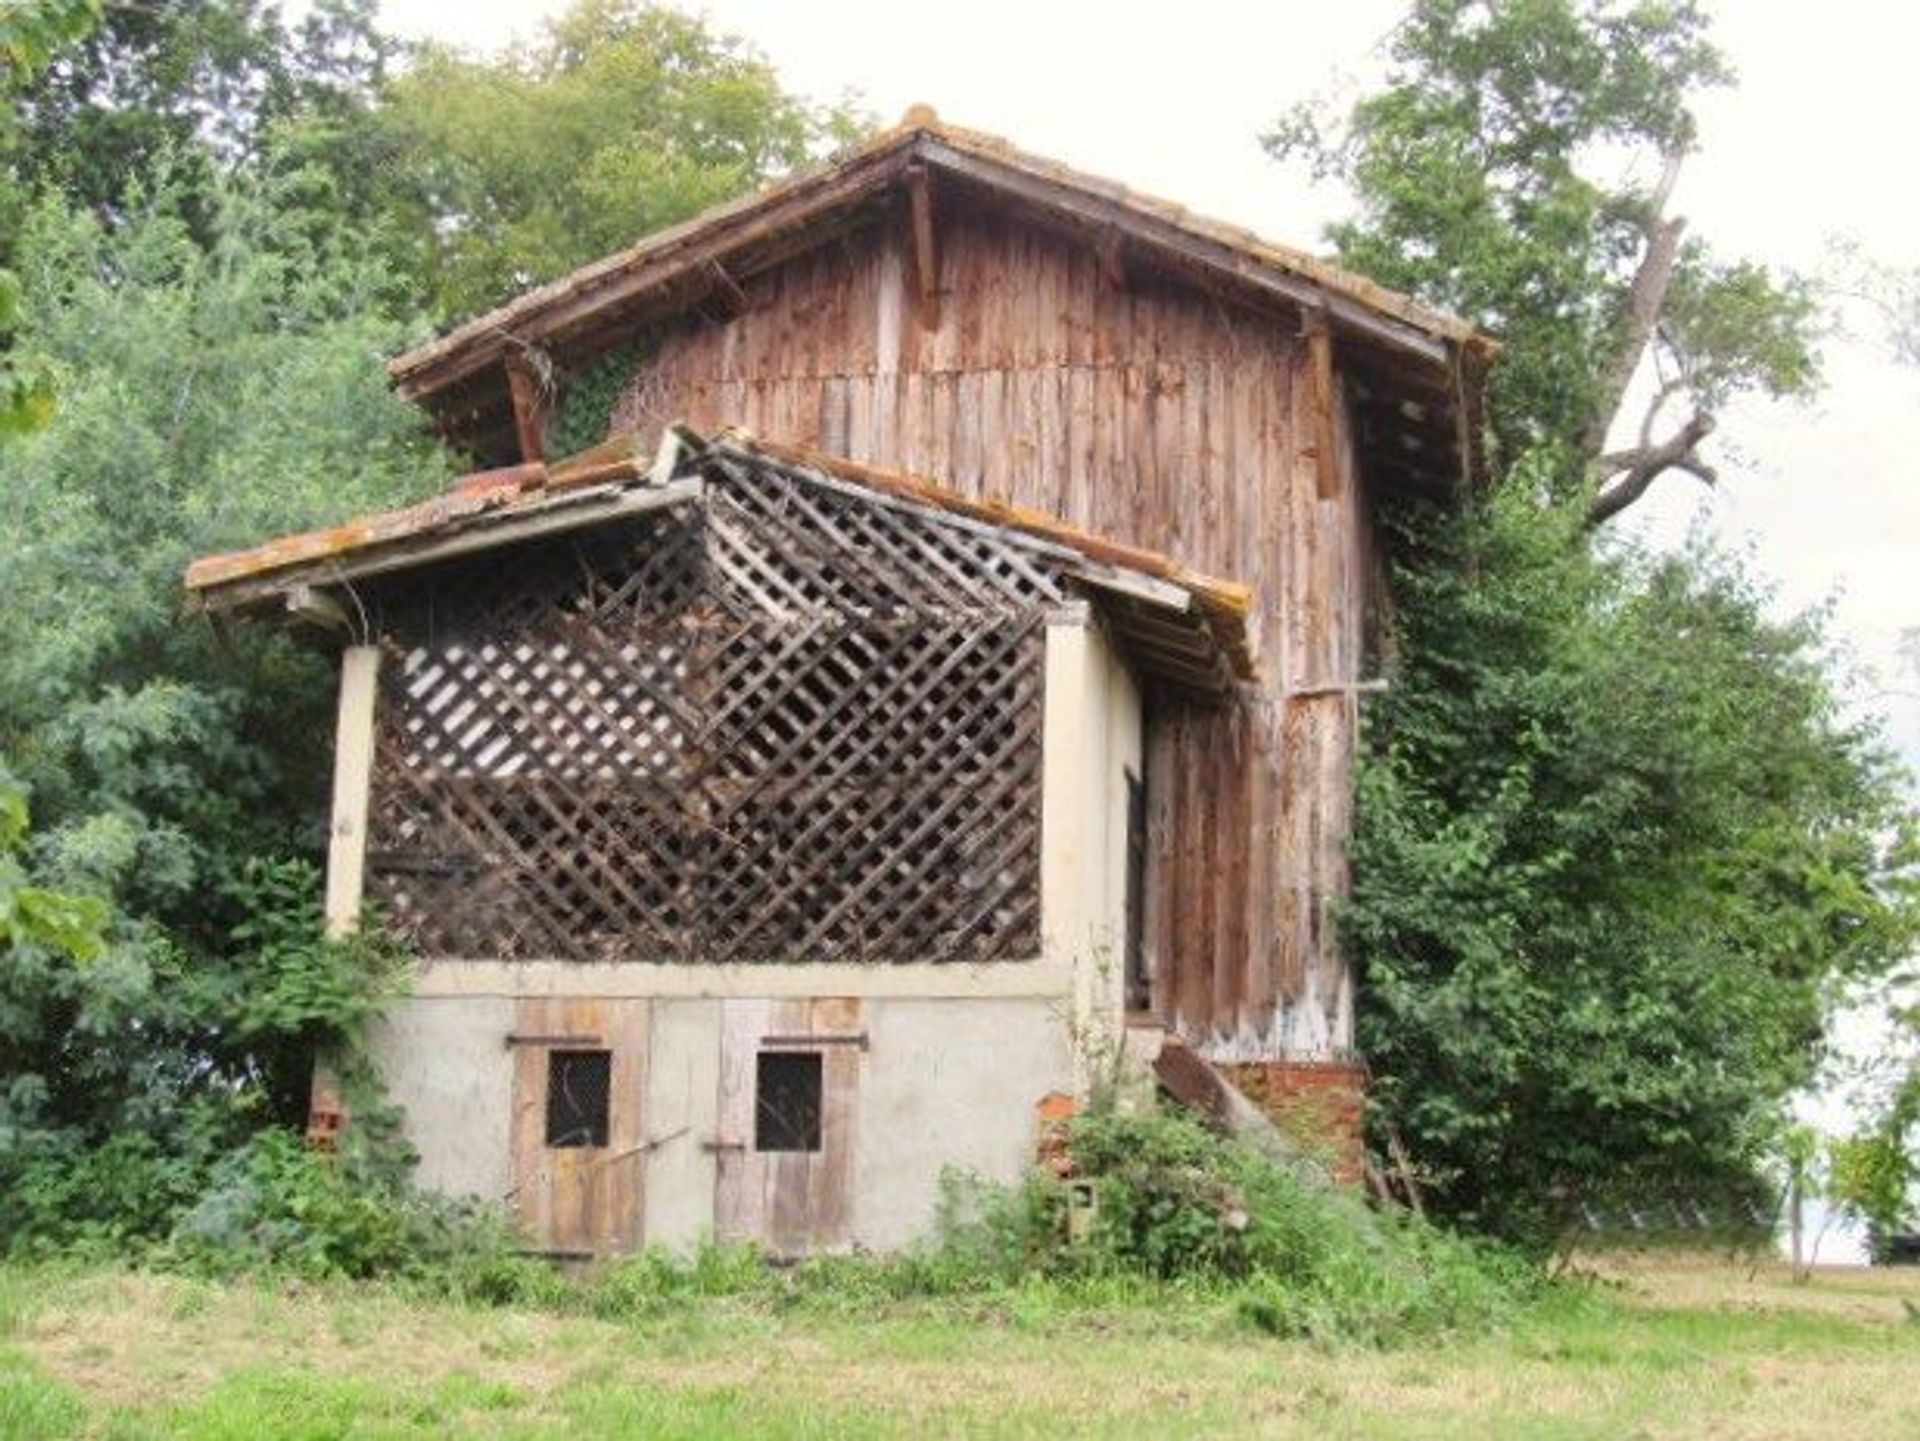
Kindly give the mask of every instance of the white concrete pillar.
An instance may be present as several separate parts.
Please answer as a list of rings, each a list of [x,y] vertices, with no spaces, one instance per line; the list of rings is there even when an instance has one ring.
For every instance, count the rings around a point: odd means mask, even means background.
[[[338,937],[349,933],[357,923],[363,897],[369,802],[374,744],[374,721],[380,651],[376,645],[347,646],[342,653],[336,737],[334,784],[324,913],[328,936]]]

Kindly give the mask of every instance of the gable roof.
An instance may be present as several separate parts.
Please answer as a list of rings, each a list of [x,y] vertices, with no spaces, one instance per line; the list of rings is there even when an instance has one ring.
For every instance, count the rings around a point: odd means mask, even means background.
[[[197,609],[228,613],[312,608],[314,596],[368,578],[697,501],[708,483],[724,483],[731,468],[769,468],[804,484],[852,491],[872,503],[908,509],[950,524],[985,528],[1055,562],[1065,575],[1098,598],[1103,613],[1142,668],[1187,689],[1217,692],[1254,677],[1250,587],[1188,570],[1167,556],[1094,534],[1038,511],[969,497],[928,480],[730,431],[709,442],[676,425],[665,432],[657,455],[646,456],[634,436],[623,436],[551,465],[534,463],[472,474],[443,494],[413,506],[273,540],[247,550],[196,559],[187,569],[184,582]]]
[[[1494,345],[1467,323],[1298,250],[1017,148],[1002,139],[945,123],[918,106],[901,123],[817,169],[712,209],[531,291],[389,362],[389,379],[402,396],[426,406],[456,437],[470,428],[473,417],[506,404],[505,360],[520,347],[540,345],[578,363],[618,343],[638,324],[736,294],[739,282],[877,216],[878,206],[917,172],[994,195],[1049,223],[1099,241],[1119,236],[1142,255],[1195,282],[1258,301],[1325,315],[1336,340],[1371,360],[1358,384],[1377,393],[1387,425],[1413,425],[1446,442],[1470,477],[1479,471],[1477,444],[1481,381]]]

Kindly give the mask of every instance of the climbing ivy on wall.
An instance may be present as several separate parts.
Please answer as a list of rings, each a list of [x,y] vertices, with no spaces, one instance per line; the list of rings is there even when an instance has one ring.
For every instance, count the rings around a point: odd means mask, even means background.
[[[556,457],[569,456],[606,440],[615,407],[650,348],[643,340],[633,340],[610,351],[577,373],[565,384],[547,436],[547,454]]]

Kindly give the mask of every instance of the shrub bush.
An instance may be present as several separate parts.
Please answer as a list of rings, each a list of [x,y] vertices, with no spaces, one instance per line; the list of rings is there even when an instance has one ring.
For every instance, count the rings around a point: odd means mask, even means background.
[[[259,1133],[215,1165],[208,1189],[175,1225],[167,1250],[170,1259],[196,1270],[228,1275],[257,1270],[316,1278],[429,1277],[445,1289],[500,1300],[521,1300],[534,1290],[516,1263],[513,1232],[502,1210],[472,1202],[454,1201],[398,1183],[315,1150],[290,1131],[273,1128]]]

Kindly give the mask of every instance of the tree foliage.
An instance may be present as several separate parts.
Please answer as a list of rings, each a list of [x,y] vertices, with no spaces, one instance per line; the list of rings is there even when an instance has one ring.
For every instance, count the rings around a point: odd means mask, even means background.
[[[179,577],[189,557],[430,491],[444,484],[449,467],[384,385],[378,357],[416,333],[374,303],[387,287],[381,269],[307,210],[298,184],[222,183],[203,235],[164,180],[135,192],[118,223],[49,198],[34,209],[19,235],[23,341],[58,368],[61,402],[45,427],[0,449],[0,520],[11,540],[0,552],[0,749],[32,792],[39,829],[16,853],[25,895],[73,895],[106,919],[99,951],[84,963],[13,945],[0,969],[6,1077],[0,1110],[0,1233],[40,1235],[58,1214],[71,1235],[140,1234],[191,1197],[221,1153],[263,1122],[299,1117],[312,1053],[358,1026],[381,994],[388,959],[376,941],[339,945],[320,937],[316,854],[326,757],[305,739],[327,730],[326,664],[272,631],[181,623]],[[111,1143],[125,1181],[101,1185],[96,1158]]]
[[[1401,570],[1404,659],[1393,690],[1371,715],[1373,753],[1362,775],[1350,932],[1365,963],[1360,1043],[1379,1077],[1375,1100],[1428,1170],[1441,1208],[1470,1222],[1538,1239],[1586,1207],[1677,1197],[1738,1203],[1776,1136],[1783,1098],[1815,1077],[1828,1001],[1839,982],[1881,974],[1915,939],[1915,855],[1897,774],[1868,731],[1845,722],[1826,676],[1817,616],[1769,621],[1764,597],[1731,561],[1708,553],[1595,561],[1569,542],[1570,518],[1540,511],[1514,490],[1483,513],[1410,521],[1428,555]]]
[[[419,51],[368,128],[339,140],[372,188],[363,203],[380,215],[398,245],[415,247],[407,266],[424,281],[428,309],[442,319],[480,311],[785,171],[850,135],[859,122],[847,111],[814,107],[789,95],[770,66],[741,43],[680,12],[627,0],[580,0],[537,39],[495,57],[478,57],[433,44]]]
[[[377,93],[398,47],[374,25],[374,0],[318,0],[295,26],[269,0],[155,0],[104,7],[100,23],[50,55],[46,66],[11,87],[12,114],[5,150],[8,168],[27,194],[54,189],[75,203],[111,216],[125,203],[125,190],[163,166],[193,169],[202,183],[262,161],[277,134],[288,127],[361,114]]]
[[[1521,463],[1559,499],[1584,502],[1595,525],[1634,504],[1657,478],[1675,469],[1716,480],[1703,446],[1728,398],[1738,393],[1803,396],[1818,382],[1817,305],[1812,285],[1753,262],[1718,256],[1669,211],[1676,181],[1698,138],[1694,104],[1703,92],[1733,79],[1695,0],[1418,0],[1389,39],[1386,81],[1341,118],[1296,108],[1265,139],[1273,154],[1308,158],[1318,173],[1347,181],[1359,211],[1331,232],[1340,259],[1376,279],[1454,310],[1487,328],[1504,346],[1491,386],[1491,428],[1506,466]]]
[[[1696,146],[1698,97],[1733,80],[1695,0],[1417,0],[1388,40],[1385,78],[1340,117],[1296,108],[1265,143],[1348,183],[1357,210],[1331,234],[1345,263],[1475,320],[1502,344],[1490,381],[1492,488],[1442,515],[1409,510],[1397,519],[1397,657],[1390,695],[1373,707],[1361,772],[1349,931],[1363,970],[1358,1039],[1376,1074],[1375,1119],[1410,1147],[1445,1214],[1541,1241],[1582,1211],[1667,1199],[1762,1202],[1762,1164],[1793,1090],[1813,1080],[1836,987],[1886,970],[1914,938],[1913,854],[1900,779],[1867,730],[1843,721],[1817,615],[1781,621],[1739,562],[1700,548],[1658,558],[1588,544],[1590,533],[1674,469],[1715,480],[1704,446],[1733,395],[1804,395],[1819,379],[1814,292],[1800,279],[1712,251],[1670,209],[1683,162]]]

